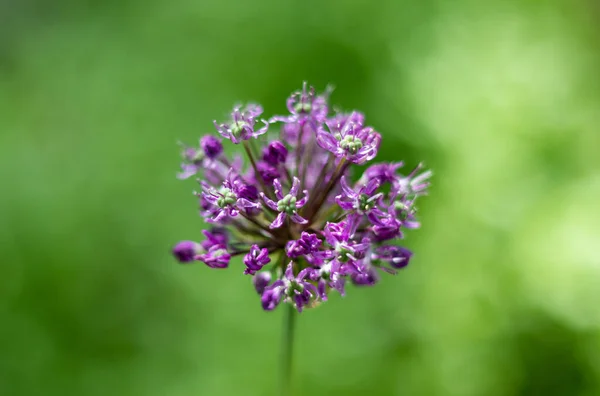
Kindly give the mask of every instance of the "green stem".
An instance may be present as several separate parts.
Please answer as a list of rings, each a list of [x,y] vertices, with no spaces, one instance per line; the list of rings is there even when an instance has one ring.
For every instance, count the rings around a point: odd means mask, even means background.
[[[265,225],[260,223],[254,218],[250,216],[242,211],[238,213],[245,218],[250,222],[258,227],[262,230],[271,235],[274,240],[279,242],[285,245],[285,241],[281,242],[279,234],[276,231],[272,230]]]
[[[291,387],[291,379],[293,354],[294,332],[296,312],[293,303],[287,304],[287,309],[284,316],[284,320],[282,344],[281,357],[281,391],[280,396],[292,396]]]
[[[336,185],[339,181],[343,175],[345,171],[350,164],[345,158],[342,158],[339,163],[337,167],[331,177],[327,185],[323,191],[319,195],[319,199],[310,207],[311,211],[309,216],[308,214],[309,225],[313,224],[316,220],[316,216],[332,190]]]
[[[244,141],[243,146],[252,166],[254,170],[255,176],[266,195],[272,199],[275,198],[271,190],[267,188],[266,184],[262,176],[258,170],[257,165],[250,147],[248,141]]]
[[[321,170],[318,176],[314,185],[312,194],[309,199],[307,203],[301,210],[300,215],[304,217],[308,213],[309,213],[314,203],[321,192],[321,187],[324,186],[324,179],[327,172],[332,163],[335,158],[333,155],[329,154],[329,158]]]

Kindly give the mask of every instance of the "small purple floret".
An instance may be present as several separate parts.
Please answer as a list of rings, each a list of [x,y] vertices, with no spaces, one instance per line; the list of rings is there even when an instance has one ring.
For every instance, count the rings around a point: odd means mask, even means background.
[[[306,232],[302,232],[301,238],[297,240],[289,241],[286,246],[286,252],[289,258],[298,258],[318,251],[322,243],[321,238],[320,240],[316,234]]]
[[[309,196],[306,190],[303,191],[304,197],[299,200],[297,198],[300,182],[299,178],[294,177],[293,184],[288,195],[283,195],[281,182],[277,179],[273,181],[275,197],[279,200],[276,202],[267,197],[264,193],[261,193],[261,197],[268,208],[279,213],[273,222],[269,226],[269,228],[273,229],[281,227],[284,223],[285,220],[288,216],[294,223],[305,224],[309,221],[298,215],[298,209],[302,208],[307,203]]]
[[[206,135],[201,139],[200,144],[206,157],[213,159],[219,156],[223,152],[223,147],[221,141],[217,138],[211,135]]]
[[[214,125],[218,132],[223,138],[231,140],[235,144],[241,143],[242,141],[257,137],[265,133],[268,127],[268,123],[264,122],[265,125],[262,128],[256,129],[256,123],[258,118],[263,112],[262,107],[254,104],[250,104],[243,109],[239,106],[235,107],[231,115],[231,122],[219,124],[214,120]]]
[[[256,273],[253,278],[252,281],[256,291],[259,295],[262,295],[266,287],[270,284],[272,277],[270,272],[264,271],[262,272]]]
[[[272,166],[277,166],[278,164],[285,163],[288,155],[288,150],[282,142],[278,141],[272,141],[266,148],[263,153],[263,160],[267,163]]]
[[[231,256],[228,252],[225,246],[219,245],[213,245],[206,253],[195,256],[195,259],[204,262],[208,266],[212,268],[226,268],[228,267]]]
[[[202,251],[202,247],[198,243],[191,241],[180,241],[173,249],[173,254],[180,263],[188,263],[194,261],[194,257],[200,252]]]
[[[394,246],[384,245],[376,249],[376,253],[373,258],[387,262],[393,269],[399,269],[403,268],[407,266],[413,254],[409,249],[399,246]]]
[[[249,252],[245,256],[243,261],[247,268],[244,272],[244,274],[254,275],[256,272],[261,270],[263,266],[269,263],[270,261],[268,249],[264,248],[260,249],[258,245],[252,245]]]

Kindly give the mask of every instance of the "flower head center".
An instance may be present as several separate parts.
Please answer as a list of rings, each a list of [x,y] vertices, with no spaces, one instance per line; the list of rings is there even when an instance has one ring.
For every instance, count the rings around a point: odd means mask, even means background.
[[[298,113],[310,113],[310,112],[312,108],[311,104],[312,103],[301,101],[295,105],[294,108],[295,112]]]
[[[399,216],[401,220],[405,220],[409,217],[415,214],[417,210],[416,207],[407,205],[407,204],[401,201],[396,201],[394,204],[396,210],[399,211]]]
[[[217,204],[220,208],[224,208],[230,205],[232,205],[236,203],[237,199],[237,197],[235,193],[228,188],[222,187],[219,192],[220,197],[217,200]]]
[[[366,212],[373,208],[374,206],[373,201],[368,195],[364,194],[360,194],[358,198],[358,210],[362,212]]]
[[[218,249],[211,253],[215,257],[220,257],[229,254],[227,250],[225,249]]]
[[[231,129],[231,134],[236,137],[242,136],[241,135],[244,129],[248,124],[244,121],[240,120],[233,122],[230,129]]]
[[[288,285],[286,289],[288,296],[293,297],[296,293],[301,294],[304,290],[305,289],[303,285],[299,282],[295,280],[291,280]]]
[[[352,154],[356,154],[363,146],[363,143],[361,139],[353,135],[346,135],[339,143],[340,147]]]
[[[282,199],[277,202],[277,210],[280,212],[284,212],[291,215],[294,214],[297,208],[296,207],[297,198],[295,196],[288,194]]]
[[[331,264],[329,263],[327,264],[321,268],[320,273],[321,277],[326,281],[330,281],[332,279],[331,274]]]
[[[338,243],[335,249],[338,254],[338,260],[343,263],[347,262],[352,258],[351,256],[354,252],[354,250],[350,247],[344,244],[339,244]]]

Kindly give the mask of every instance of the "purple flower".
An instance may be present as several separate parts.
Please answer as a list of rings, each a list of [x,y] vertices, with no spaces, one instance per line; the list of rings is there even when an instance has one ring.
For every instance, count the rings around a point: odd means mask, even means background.
[[[372,231],[376,240],[380,242],[396,238],[401,238],[402,234],[400,228],[402,224],[399,220],[394,217],[390,217],[385,221],[379,224],[376,224],[372,227]]]
[[[385,163],[377,164],[373,165],[366,169],[361,180],[363,184],[372,179],[378,179],[381,184],[386,183],[396,184],[400,178],[397,174],[397,170],[403,166],[402,161],[397,163]]]
[[[263,160],[268,164],[274,167],[281,163],[285,163],[288,155],[288,151],[284,144],[279,141],[273,141],[266,147],[263,153]]]
[[[363,125],[365,121],[365,117],[363,113],[356,111],[349,113],[338,113],[334,116],[327,120],[326,125],[344,125],[348,123],[352,123],[356,124]]]
[[[250,103],[245,109],[241,110],[240,106],[235,107],[231,115],[231,121],[228,123],[219,124],[214,120],[214,124],[220,135],[238,145],[241,141],[256,138],[266,132],[268,128],[268,123],[264,122],[265,126],[257,130],[255,128],[256,121],[263,111],[262,107]]]
[[[350,227],[350,224],[344,221],[341,221],[337,223],[332,222],[328,222],[325,226],[324,231],[324,235],[326,235],[326,239],[328,242],[337,240],[340,241],[344,241],[348,240],[352,237],[355,230]]]
[[[220,139],[210,135],[206,135],[200,139],[200,148],[194,148],[183,145],[182,155],[183,159],[183,163],[181,165],[182,171],[176,176],[180,179],[186,179],[196,174],[203,169],[211,169],[212,172],[217,172],[223,169],[223,164],[219,167],[214,160],[220,156],[223,150],[223,148]]]
[[[229,218],[236,217],[241,210],[260,207],[259,202],[253,202],[247,198],[249,189],[239,178],[230,173],[227,179],[223,182],[223,186],[218,190],[209,186],[204,182],[202,196],[206,203],[207,209],[202,215],[208,217],[210,222],[222,222]]]
[[[197,255],[194,259],[204,262],[208,266],[212,268],[226,268],[228,267],[231,256],[226,249],[225,246],[219,245],[213,245],[206,253]]]
[[[270,121],[282,121],[287,123],[286,125],[294,124],[301,125],[307,121],[315,123],[325,122],[328,111],[327,99],[332,88],[328,88],[323,95],[316,95],[314,87],[308,87],[305,81],[301,91],[294,92],[287,100],[286,104],[291,116],[275,116]]]
[[[363,272],[355,272],[350,275],[353,284],[360,286],[371,286],[377,283],[379,279],[379,275],[377,273],[374,268],[370,267]]]
[[[300,224],[305,224],[309,221],[298,215],[297,210],[303,207],[308,200],[308,192],[304,190],[304,198],[297,200],[297,196],[299,188],[300,182],[298,178],[294,177],[293,183],[289,193],[284,196],[282,192],[282,186],[278,179],[275,179],[273,183],[275,190],[275,195],[279,201],[277,202],[270,199],[263,193],[261,193],[261,197],[269,208],[280,213],[270,225],[269,228],[274,229],[282,226],[287,216],[289,216],[293,222]]]
[[[359,165],[375,159],[382,137],[365,123],[365,115],[357,111],[346,113],[331,111],[328,102],[331,89],[319,94],[305,83],[301,90],[293,93],[287,100],[288,115],[270,117],[269,123],[280,123],[279,137],[257,139],[267,131],[268,123],[261,118],[263,110],[259,105],[236,106],[228,122],[220,124],[214,123],[219,135],[201,137],[198,147],[183,147],[183,163],[179,178],[196,177],[201,187],[195,194],[199,199],[200,213],[204,220],[215,226],[203,232],[205,238],[202,242],[182,241],[173,248],[174,257],[181,263],[200,261],[213,268],[227,268],[233,256],[243,256],[243,272],[252,276],[252,282],[265,310],[273,310],[280,304],[292,304],[299,312],[327,300],[330,292],[337,291],[343,296],[349,283],[360,286],[376,284],[383,273],[396,274],[410,262],[413,253],[406,248],[394,245],[396,240],[403,237],[403,229],[418,228],[417,201],[427,193],[431,173],[420,164],[407,174],[401,173],[403,162],[376,164],[368,166],[356,183],[351,183]],[[243,154],[227,155],[222,142],[228,140],[235,144],[243,143]]]
[[[415,229],[420,227],[420,223],[416,219],[416,208],[414,204],[417,197],[410,198],[405,194],[397,197],[395,190],[390,193],[391,203],[388,208],[389,219],[388,224],[393,223],[409,229]]]
[[[257,169],[260,175],[265,183],[272,184],[275,180],[281,176],[279,172],[276,167],[270,164],[265,161],[259,161],[257,164]]]
[[[202,232],[206,238],[201,244],[202,248],[205,250],[209,250],[211,247],[216,245],[227,246],[229,237],[226,229],[222,228],[214,227],[210,230],[212,231],[204,230]]]
[[[420,223],[415,219],[416,212],[416,208],[411,201],[406,201],[398,200],[400,201],[395,201],[392,207],[395,211],[396,215],[403,227],[410,229],[415,229],[420,227]]]
[[[204,153],[207,158],[213,159],[219,156],[223,152],[223,147],[221,141],[215,137],[210,135],[206,135],[200,140],[200,144]]]
[[[297,258],[318,251],[322,243],[322,241],[314,234],[306,232],[302,232],[301,238],[297,240],[289,241],[286,246],[286,252],[289,258]]]
[[[264,310],[269,311],[274,310],[278,306],[282,299],[284,294],[284,289],[281,283],[274,287],[270,286],[265,288],[262,294],[261,299],[261,305]],[[277,283],[282,281],[276,281]]]
[[[419,174],[419,171],[423,168],[423,164],[419,164],[406,176],[399,176],[394,184],[392,194],[402,197],[412,195],[417,196],[426,194],[426,190],[430,183],[428,179],[432,176],[432,172],[428,170]]]
[[[388,215],[377,207],[378,200],[383,196],[383,193],[374,194],[380,184],[379,179],[372,179],[365,185],[361,187],[356,191],[348,186],[345,177],[341,177],[341,185],[343,194],[336,196],[336,201],[341,208],[347,211],[351,211],[358,215],[366,215],[371,223],[376,224],[382,224],[380,219]]]
[[[237,187],[237,195],[241,198],[245,199],[252,202],[256,202],[257,201],[259,197],[259,193],[257,188],[253,185],[247,185],[243,184],[238,186]]]
[[[346,263],[350,261],[355,262],[361,259],[369,248],[370,244],[366,238],[359,242],[353,239],[353,237],[350,223],[342,223],[339,224],[331,223],[326,224],[324,231],[325,238],[327,242],[332,248],[331,250],[324,252],[328,257],[333,259],[336,263]]]
[[[186,179],[196,174],[202,166],[204,156],[202,151],[195,149],[191,147],[184,146],[182,152],[183,163],[181,165],[181,172],[177,173],[177,178],[182,179]]]
[[[177,178],[180,179],[186,179],[196,174],[199,168],[199,165],[193,164],[183,163],[181,166],[181,172],[177,173]]]
[[[263,271],[256,274],[252,279],[253,284],[255,288],[255,289],[259,295],[262,295],[265,289],[270,283],[272,278],[271,273],[267,271]]]
[[[311,268],[306,268],[300,271],[297,276],[294,276],[293,266],[293,262],[290,262],[287,267],[283,278],[274,282],[272,285],[267,287],[263,293],[261,300],[264,310],[272,310],[280,303],[282,298],[284,298],[294,305],[299,312],[302,312],[303,307],[309,304],[312,300],[318,296],[318,290],[313,284],[308,282],[307,280],[313,271]]]
[[[202,246],[196,242],[190,241],[181,241],[174,247],[172,251],[177,260],[181,263],[188,263],[193,261],[196,255],[203,251]]]
[[[295,115],[311,115],[318,121],[324,121],[328,111],[325,98],[315,95],[315,91],[313,87],[310,87],[307,91],[307,84],[304,82],[302,91],[297,92],[291,95],[287,102],[287,107],[290,112]]]
[[[207,208],[202,215],[208,218],[210,222],[216,223],[224,220],[228,217],[234,217],[238,215],[239,211],[237,204],[238,197],[230,188],[222,187],[218,190],[204,184],[202,194],[203,204],[202,206]]]
[[[244,272],[244,274],[254,275],[258,271],[265,265],[271,261],[269,255],[268,249],[266,248],[261,249],[256,244],[251,247],[249,252],[245,256],[243,261],[247,268]]]
[[[338,291],[342,297],[345,295],[345,276],[340,270],[340,266],[336,266],[332,265],[332,262],[328,262],[320,267],[319,269],[314,271],[312,275],[312,280],[318,282],[318,289],[319,295],[322,301],[327,301],[327,287]]]
[[[339,158],[344,158],[355,164],[362,164],[373,159],[376,155],[380,144],[381,136],[370,127],[365,127],[360,123],[355,121],[361,118],[352,113],[348,118],[345,123],[337,122],[332,122],[328,124],[330,134],[323,129],[319,129],[317,133],[317,141],[319,146],[332,153]]]
[[[399,246],[385,245],[377,248],[373,256],[373,260],[379,260],[387,262],[392,267],[396,269],[400,269],[407,266],[413,254],[410,250]]]

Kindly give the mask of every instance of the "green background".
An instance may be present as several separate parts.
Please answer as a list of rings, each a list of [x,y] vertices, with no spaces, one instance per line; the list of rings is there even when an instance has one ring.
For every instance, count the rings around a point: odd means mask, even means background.
[[[268,115],[285,112],[285,98],[305,80],[322,90],[328,82],[337,86],[331,101],[346,109],[359,108],[384,137],[379,160],[405,160],[411,167],[422,160],[435,171],[434,184],[420,206],[423,229],[409,233],[405,243],[416,252],[411,266],[396,277],[386,276],[377,287],[356,289],[300,316],[296,341],[295,386],[297,395],[600,395],[600,40],[600,5],[594,0],[521,1],[483,0],[192,1],[84,1],[4,0],[0,10],[0,395],[149,395],[274,395],[277,389],[278,351],[283,310],[264,312],[238,261],[225,271],[176,264],[168,251],[179,239],[199,239],[203,222],[198,216],[193,181],[178,182],[179,140],[192,143],[202,134],[213,131],[212,120],[225,118],[235,102],[253,100],[263,104]]]

